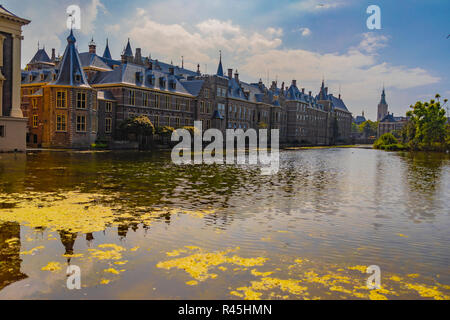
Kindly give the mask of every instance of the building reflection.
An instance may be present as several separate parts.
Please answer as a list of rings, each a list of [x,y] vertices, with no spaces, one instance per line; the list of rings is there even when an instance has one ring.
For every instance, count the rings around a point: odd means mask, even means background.
[[[15,282],[28,278],[28,276],[21,271],[21,264],[22,260],[20,257],[20,250],[21,246],[20,237],[20,224],[13,222],[7,222],[0,224],[0,290],[9,285]]]

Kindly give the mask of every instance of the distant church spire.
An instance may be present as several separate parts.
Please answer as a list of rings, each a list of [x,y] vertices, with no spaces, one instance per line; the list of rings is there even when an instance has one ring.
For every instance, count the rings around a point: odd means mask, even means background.
[[[132,49],[131,48],[130,39],[128,38],[127,46],[126,46],[124,54],[125,56],[132,57],[133,55]]]
[[[383,86],[380,103],[378,104],[378,108],[377,121],[379,121],[383,120],[384,117],[389,114],[388,109],[388,105],[386,101],[386,97],[384,83]]]
[[[220,49],[219,54],[220,52],[220,58],[217,72],[217,76],[221,76],[222,77],[224,76],[222,64],[222,53]]]

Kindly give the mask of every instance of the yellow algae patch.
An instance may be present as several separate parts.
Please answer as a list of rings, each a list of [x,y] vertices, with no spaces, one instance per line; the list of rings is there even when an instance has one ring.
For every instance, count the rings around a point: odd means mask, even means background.
[[[421,275],[417,274],[408,274],[407,276],[411,278],[417,278]]]
[[[194,280],[186,282],[186,284],[191,286],[198,285],[198,281]]]
[[[184,270],[196,280],[199,281],[203,281],[210,278],[213,279],[217,277],[217,274],[209,273],[209,268],[217,266],[227,263],[242,266],[255,266],[264,264],[267,258],[244,258],[235,255],[231,257],[228,256],[229,253],[238,249],[229,249],[224,251],[212,252],[206,252],[197,248],[195,253],[188,256],[162,262],[158,262],[157,267],[169,270],[173,268]],[[184,252],[181,248],[180,252]]]
[[[63,257],[70,258],[79,258],[85,256],[81,253],[77,254],[64,254]]]
[[[238,288],[234,291],[229,293],[235,295],[242,297],[247,300],[259,300],[263,293],[259,291],[266,291],[276,289],[295,295],[308,295],[307,291],[307,287],[299,285],[300,280],[285,279],[281,279],[269,277],[264,277],[258,281],[252,281],[251,286],[247,287],[242,287]],[[284,298],[288,298],[288,296],[279,296]],[[273,292],[270,294],[273,295]]]
[[[134,252],[138,250],[140,247],[141,246],[137,246],[132,248],[131,247],[130,251]]]
[[[124,260],[126,261],[117,261],[113,263],[116,265],[124,265],[129,262],[127,261],[129,260]]]
[[[331,286],[329,289],[332,291],[336,291],[349,294],[353,294],[353,292],[349,290],[344,288],[341,286]]]
[[[88,249],[88,251],[90,251],[92,256],[100,260],[118,260],[122,259],[122,255],[121,252],[127,249],[124,249],[126,248],[113,244],[103,244],[98,246],[98,247],[103,248],[111,248],[111,250],[106,250],[106,251],[95,249]]]
[[[181,249],[179,250],[175,250],[168,252],[166,252],[166,255],[170,257],[173,257],[181,255],[181,253],[187,253],[187,250]]]
[[[392,276],[391,275],[390,280],[394,281],[399,282],[402,280],[399,276],[394,276],[396,275]]]
[[[252,274],[255,276],[261,276],[266,277],[274,273],[272,272],[259,272],[255,269],[252,269],[251,271],[251,275]]]
[[[265,242],[269,242],[273,239],[270,237],[265,237],[267,238],[261,238],[260,240]]]
[[[377,292],[379,290],[371,290],[369,295],[369,299],[372,300],[388,300],[388,298],[381,294]]]
[[[41,249],[42,249],[46,248],[43,246],[40,246],[33,248],[27,251],[23,251],[19,253],[22,255],[32,255],[37,251]]]
[[[223,266],[219,266],[218,269],[222,271],[226,271],[227,269],[227,268]]]
[[[117,270],[113,268],[107,268],[109,269],[104,269],[104,272],[115,274],[117,275],[120,274],[120,273],[125,271],[124,269],[120,270]]]
[[[417,292],[420,296],[428,298],[432,298],[436,300],[450,300],[450,296],[448,296],[439,291],[437,286],[431,287],[420,284],[413,284],[405,283],[405,286],[410,289],[413,290],[417,291]]]
[[[100,284],[109,284],[110,282],[110,280],[106,279],[101,279]]]
[[[40,269],[44,271],[49,271],[53,272],[61,270],[61,266],[59,262],[50,262],[45,266]]]
[[[408,238],[408,236],[400,233],[396,234],[400,237]]]
[[[298,264],[302,264],[303,262],[303,260],[301,259],[297,259],[293,261]]]
[[[96,195],[92,194],[83,194],[76,192],[69,192],[60,196],[44,193],[30,193],[26,195],[20,195],[12,194],[11,197],[16,197],[24,200],[17,203],[16,207],[0,210],[0,221],[14,221],[26,226],[33,228],[40,227],[46,227],[53,231],[64,230],[72,232],[90,233],[104,230],[106,226],[113,223],[113,213],[111,209],[95,203]]]
[[[355,265],[357,266],[348,267],[349,270],[357,270],[361,272],[362,273],[366,273],[367,269],[367,267],[365,266],[359,265]]]

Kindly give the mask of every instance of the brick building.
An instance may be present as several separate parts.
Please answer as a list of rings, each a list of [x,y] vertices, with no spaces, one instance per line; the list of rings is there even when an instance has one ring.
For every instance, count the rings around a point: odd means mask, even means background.
[[[85,148],[97,140],[108,141],[123,139],[118,132],[119,123],[127,119],[142,115],[147,116],[156,127],[168,126],[176,128],[194,125],[194,121],[202,121],[203,129],[218,128],[224,132],[228,129],[280,129],[280,142],[322,145],[344,142],[349,139],[352,117],[341,98],[334,97],[323,84],[319,94],[315,98],[311,91],[306,95],[305,89],[299,90],[294,79],[290,87],[278,86],[275,80],[269,89],[260,81],[256,83],[246,83],[239,78],[239,73],[230,69],[224,74],[221,55],[216,75],[201,74],[200,66],[194,71],[143,56],[140,48],[136,48],[134,53],[129,39],[119,60],[112,59],[108,41],[102,56],[97,54],[97,46],[93,38],[88,45],[88,52],[78,53],[74,45],[76,40],[71,31],[63,58],[56,58],[53,51],[51,59],[43,49],[39,49],[35,56],[22,73],[22,108],[28,117],[28,145],[33,146],[71,148]],[[67,67],[67,61],[72,61],[72,69]],[[61,108],[61,103],[65,103],[66,108]]]

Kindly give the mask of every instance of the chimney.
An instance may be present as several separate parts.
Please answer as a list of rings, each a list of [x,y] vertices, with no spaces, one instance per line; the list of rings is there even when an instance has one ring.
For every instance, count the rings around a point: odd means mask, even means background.
[[[52,48],[52,54],[51,58],[52,62],[55,62],[56,59],[55,48]]]
[[[142,64],[142,61],[141,48],[136,48],[135,61],[138,64]]]
[[[305,92],[305,88],[302,88],[302,94],[306,93]]]
[[[153,70],[153,64],[149,59],[148,64],[148,68],[149,70]]]
[[[228,78],[231,79],[232,79],[233,73],[233,69],[228,69]]]
[[[239,74],[237,70],[236,70],[235,74],[234,74],[236,82],[239,83]]]
[[[338,97],[339,97],[340,100],[341,98],[341,94],[340,93]]]
[[[170,75],[174,75],[174,67],[169,67],[169,71]]]
[[[89,43],[89,53],[92,54],[96,54],[96,45],[93,39],[93,37]]]
[[[309,91],[309,95],[311,98],[312,95],[312,91]]]
[[[281,87],[281,92],[284,92],[285,83],[283,81]]]
[[[297,83],[296,80],[292,80],[292,85],[296,87]]]

